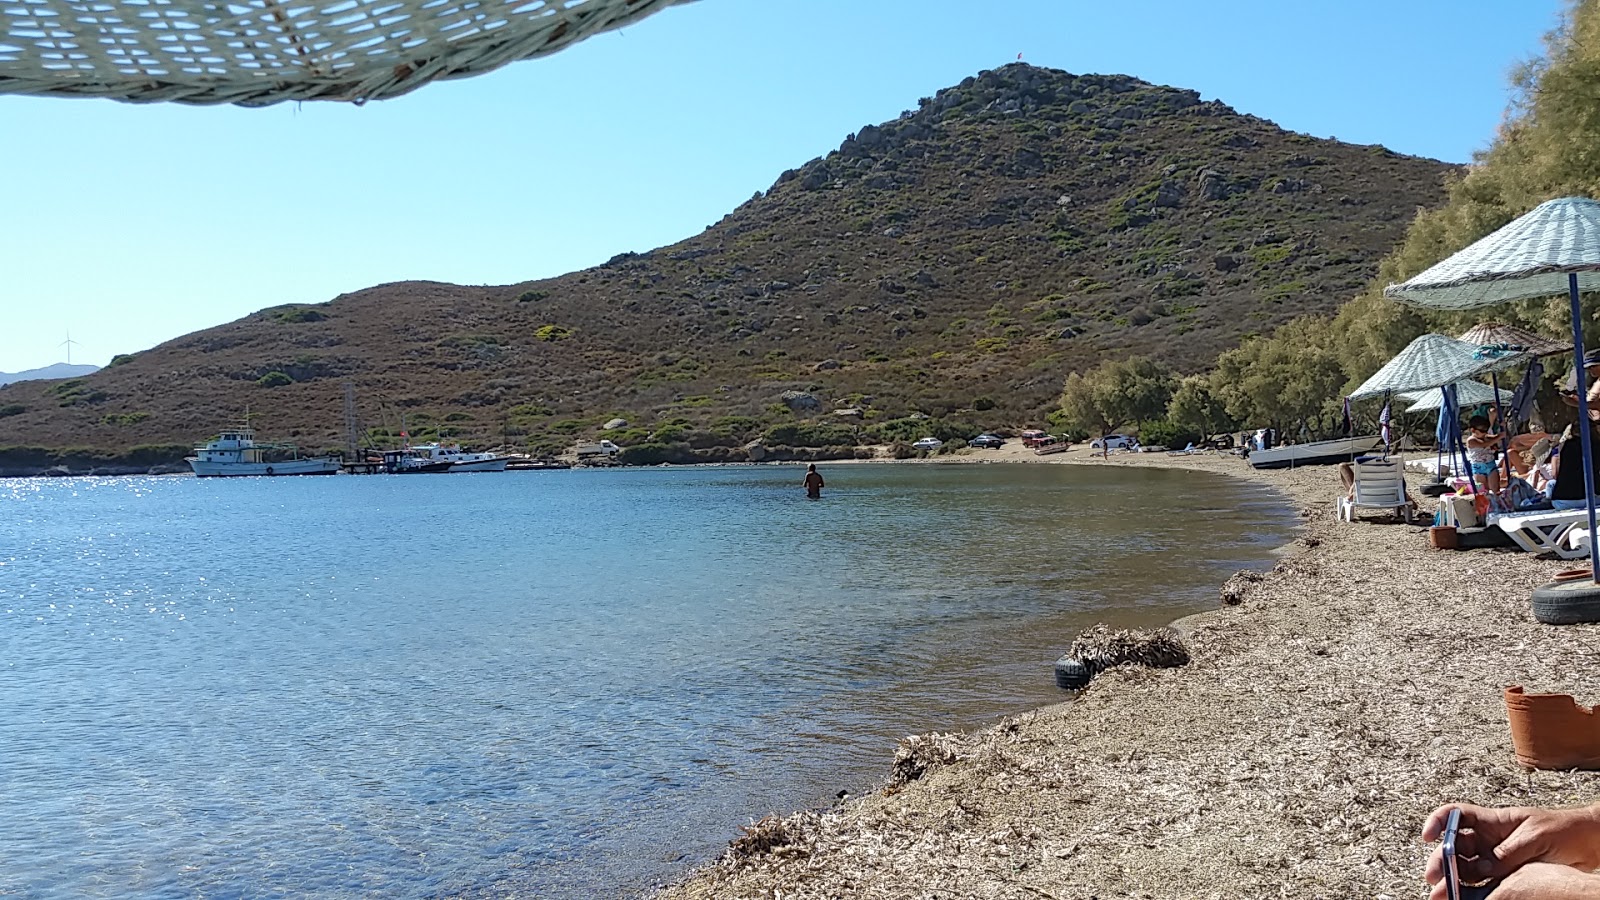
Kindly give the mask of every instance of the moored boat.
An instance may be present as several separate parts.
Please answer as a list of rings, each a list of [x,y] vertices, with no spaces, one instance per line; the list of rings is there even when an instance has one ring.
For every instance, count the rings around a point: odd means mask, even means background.
[[[433,462],[448,462],[450,472],[481,472],[504,471],[513,458],[485,452],[475,453],[468,453],[462,450],[459,445],[442,445],[438,443],[424,443],[411,446],[411,450],[420,457]]]
[[[224,430],[217,438],[194,450],[195,455],[186,459],[197,477],[221,477],[319,475],[337,474],[340,470],[340,461],[336,456],[302,458],[293,444],[256,442],[253,430],[246,426]]]
[[[1376,451],[1381,452],[1384,445],[1382,437],[1378,435],[1362,436],[1299,444],[1280,445],[1268,450],[1252,450],[1247,458],[1252,467],[1259,469],[1285,468],[1295,466],[1329,464],[1348,461],[1359,455]]]

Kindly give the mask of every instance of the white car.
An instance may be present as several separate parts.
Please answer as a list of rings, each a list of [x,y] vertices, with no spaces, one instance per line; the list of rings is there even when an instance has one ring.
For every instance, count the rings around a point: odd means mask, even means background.
[[[1113,434],[1094,439],[1090,444],[1091,450],[1101,450],[1110,449],[1114,450],[1131,449],[1137,447],[1137,441],[1129,436]]]
[[[937,450],[943,445],[942,441],[932,436],[928,436],[918,440],[912,444],[913,449],[922,450]]]

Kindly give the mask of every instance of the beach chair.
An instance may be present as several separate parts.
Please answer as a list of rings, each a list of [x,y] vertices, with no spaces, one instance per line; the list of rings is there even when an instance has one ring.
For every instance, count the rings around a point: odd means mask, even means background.
[[[1397,456],[1381,460],[1357,461],[1352,464],[1355,478],[1351,495],[1339,498],[1337,502],[1337,515],[1346,522],[1353,522],[1357,509],[1381,509],[1400,514],[1408,524],[1412,518],[1411,505],[1406,495],[1403,460]]]
[[[1587,527],[1587,511],[1582,509],[1566,511],[1544,511],[1508,514],[1490,514],[1488,523],[1504,530],[1518,546],[1530,553],[1551,553],[1563,559],[1573,559],[1588,556]],[[1585,535],[1582,541],[1568,540],[1572,533],[1581,531]]]

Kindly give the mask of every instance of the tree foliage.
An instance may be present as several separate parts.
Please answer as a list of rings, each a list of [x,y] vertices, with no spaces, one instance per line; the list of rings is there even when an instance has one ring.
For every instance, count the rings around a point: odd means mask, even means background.
[[[1600,196],[1600,68],[1600,0],[1571,0],[1558,27],[1546,36],[1543,55],[1520,66],[1512,77],[1512,93],[1506,117],[1489,147],[1448,186],[1448,200],[1442,207],[1420,212],[1401,243],[1380,264],[1378,278],[1330,319],[1301,319],[1219,356],[1208,386],[1239,424],[1289,426],[1323,416],[1337,405],[1339,395],[1355,387],[1419,335],[1429,332],[1457,334],[1488,318],[1556,337],[1567,335],[1568,311],[1564,298],[1529,300],[1481,310],[1447,313],[1418,310],[1382,297],[1384,286],[1406,280],[1549,199],[1571,195]],[[1585,320],[1592,323],[1600,309],[1600,297],[1583,297]],[[1193,419],[1195,394],[1183,393],[1183,407],[1171,413]],[[1600,327],[1587,330],[1590,347],[1600,343]]]
[[[1181,381],[1174,393],[1168,407],[1168,419],[1175,428],[1204,437],[1233,430],[1241,426],[1229,413],[1222,398],[1212,391],[1210,379],[1204,376],[1189,376]]]
[[[1068,425],[1099,434],[1108,434],[1131,422],[1162,417],[1175,387],[1175,379],[1166,369],[1148,358],[1135,357],[1125,360],[1112,360],[1085,374],[1073,373],[1066,378],[1060,403],[1061,413],[1058,419]]]

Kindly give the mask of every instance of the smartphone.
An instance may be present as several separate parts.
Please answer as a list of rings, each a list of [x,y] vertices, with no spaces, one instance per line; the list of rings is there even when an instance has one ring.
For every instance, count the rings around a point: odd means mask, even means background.
[[[1461,813],[1458,808],[1450,811],[1441,840],[1443,876],[1448,900],[1485,900],[1493,889],[1493,885],[1477,886],[1465,886],[1460,882],[1456,843],[1460,825]]]
[[[1442,862],[1443,876],[1448,900],[1460,900],[1461,894],[1457,858],[1456,842],[1460,824],[1461,813],[1459,808],[1452,808],[1448,816],[1441,840]]]

